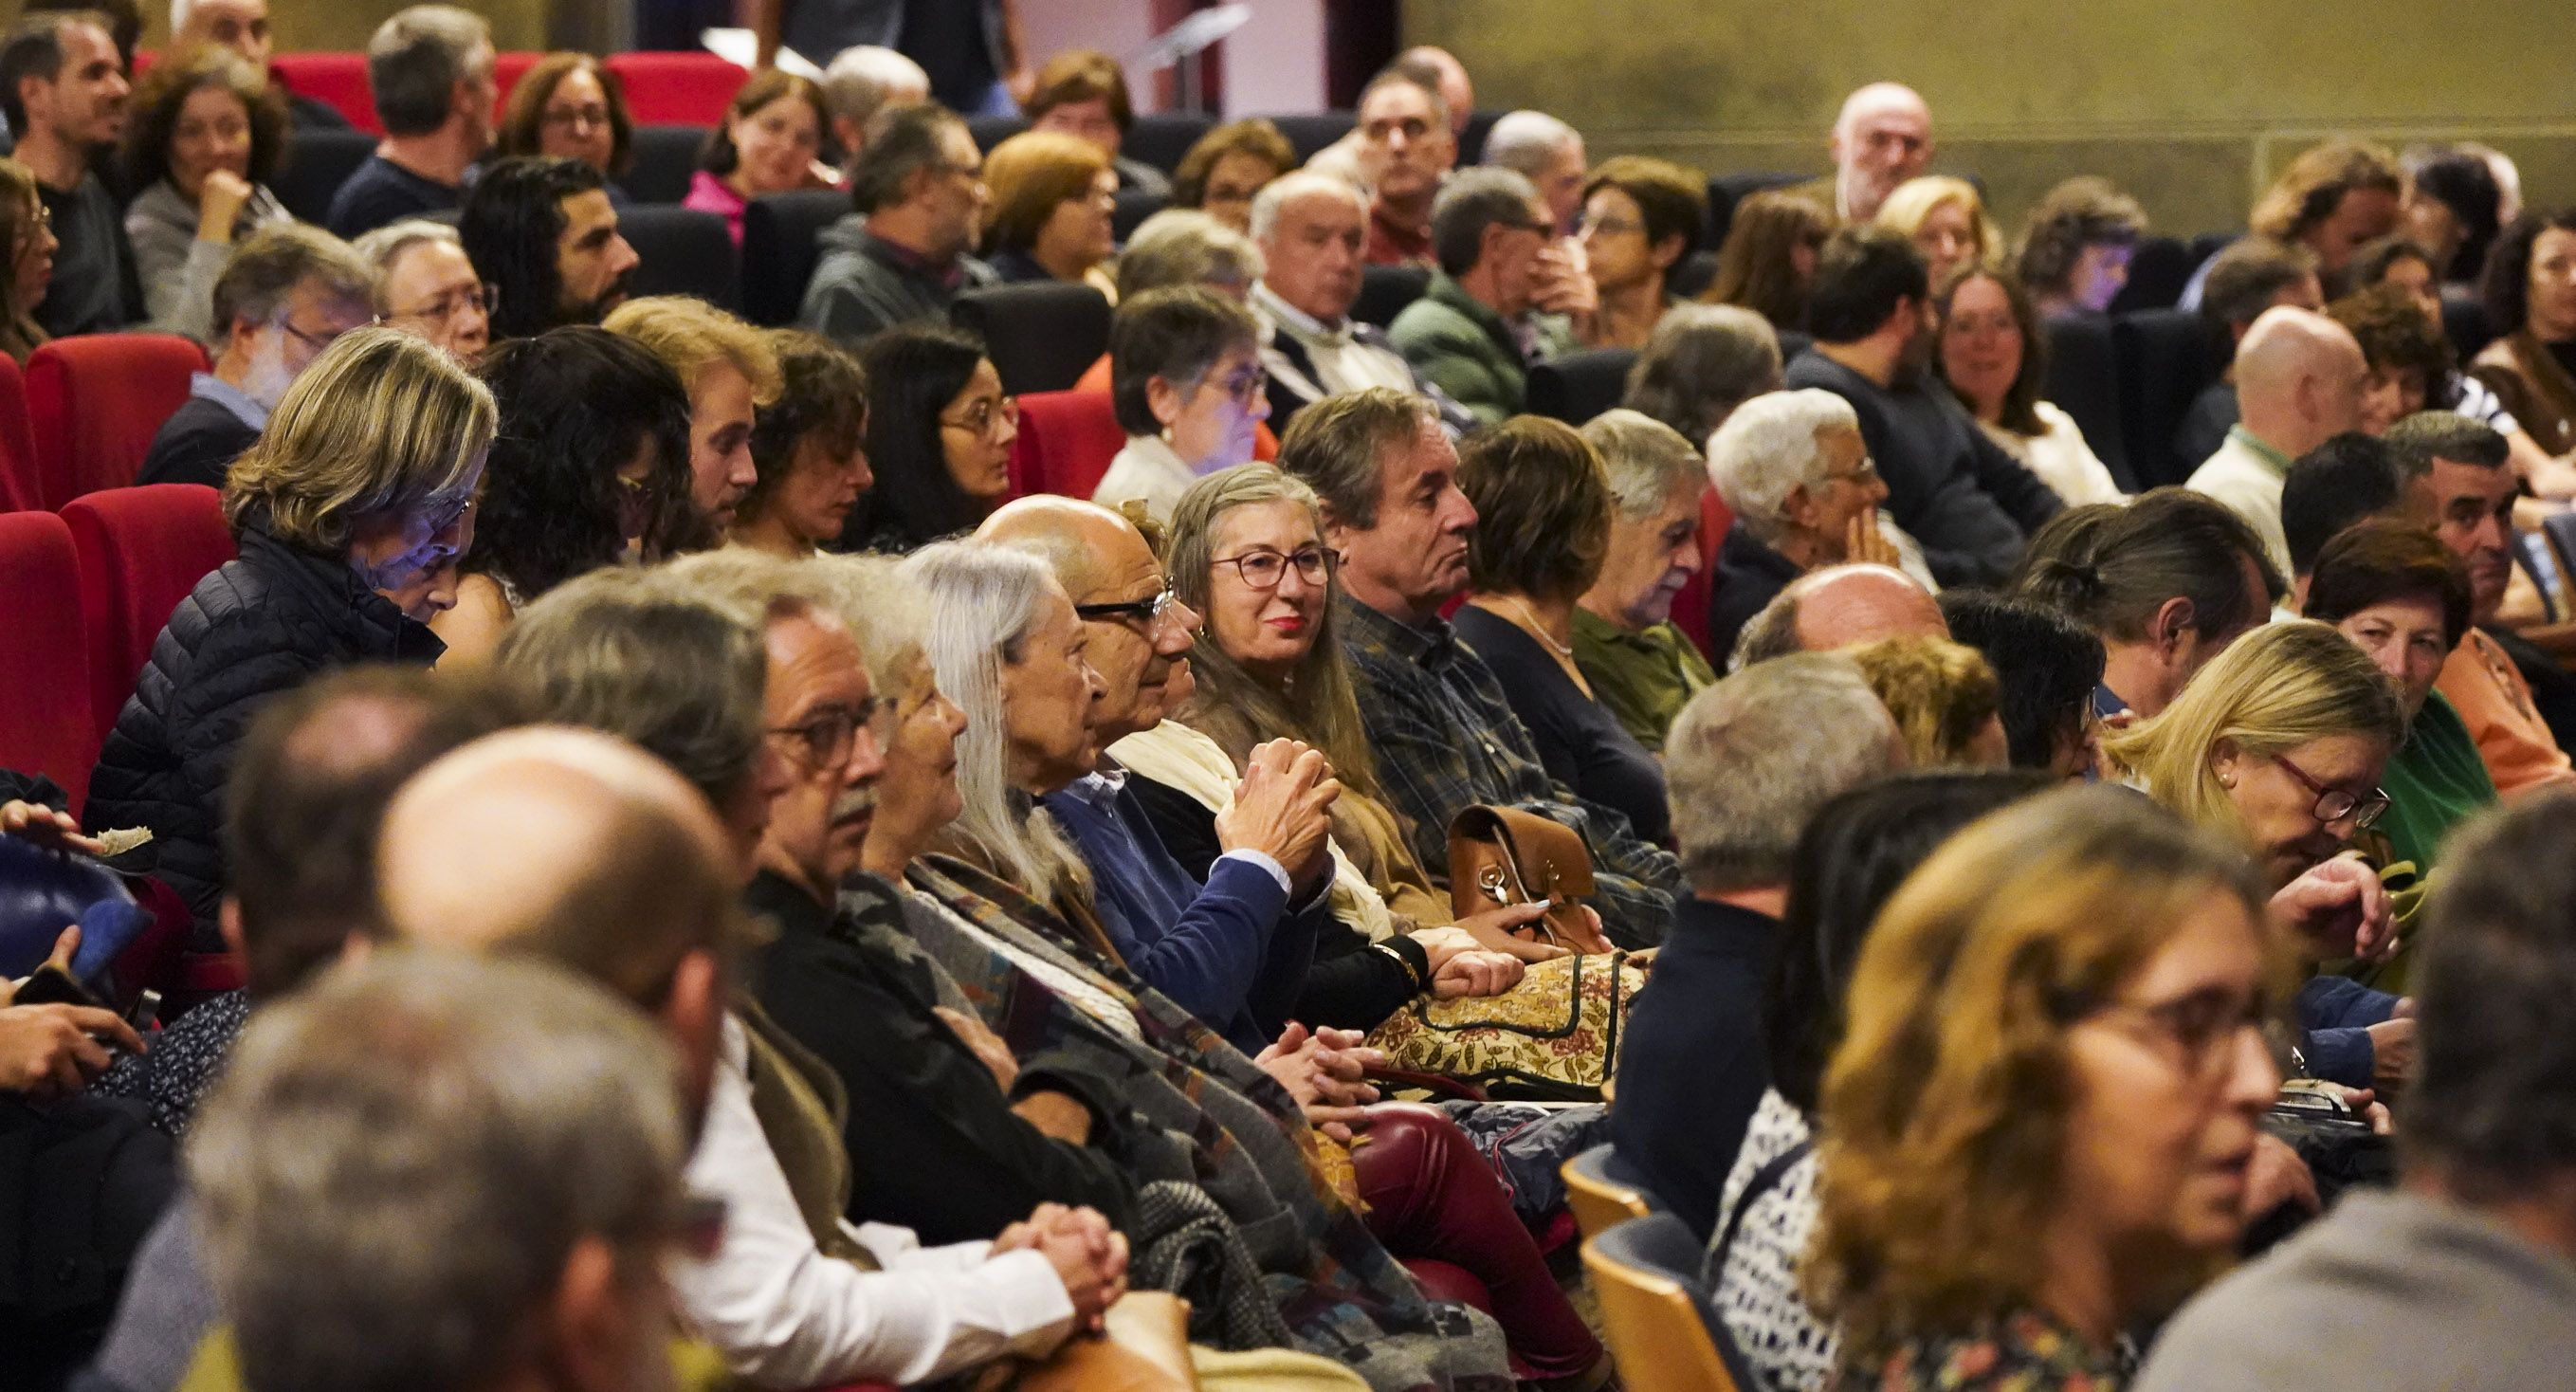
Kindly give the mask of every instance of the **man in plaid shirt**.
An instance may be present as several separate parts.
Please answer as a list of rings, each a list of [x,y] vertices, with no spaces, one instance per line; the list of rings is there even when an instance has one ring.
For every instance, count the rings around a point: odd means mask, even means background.
[[[1448,824],[1459,810],[1475,804],[1509,805],[1547,817],[1580,833],[1590,850],[1596,875],[1595,906],[1611,939],[1627,947],[1661,943],[1683,880],[1673,854],[1639,839],[1621,813],[1583,800],[1550,777],[1490,668],[1457,638],[1439,611],[1467,587],[1467,552],[1477,513],[1455,483],[1456,455],[1429,400],[1387,388],[1326,398],[1300,412],[1280,448],[1279,466],[1313,487],[1324,504],[1326,541],[1340,556],[1337,622],[1387,797],[1409,823],[1413,850],[1435,877],[1446,877]]]

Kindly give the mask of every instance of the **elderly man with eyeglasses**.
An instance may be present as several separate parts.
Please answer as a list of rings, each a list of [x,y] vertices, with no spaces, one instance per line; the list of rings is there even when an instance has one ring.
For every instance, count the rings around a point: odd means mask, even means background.
[[[943,108],[927,104],[883,109],[868,124],[864,151],[851,167],[850,186],[855,211],[825,230],[818,241],[822,254],[804,296],[798,323],[852,348],[890,328],[923,321],[944,322],[957,292],[995,283],[992,270],[968,254],[980,233],[990,193],[983,180],[981,155],[963,120]]]
[[[1438,387],[1483,424],[1492,425],[1524,410],[1528,366],[1574,349],[1573,329],[1565,316],[1542,312],[1539,301],[1548,274],[1543,254],[1553,241],[1553,222],[1529,180],[1509,170],[1481,166],[1452,176],[1433,205],[1429,230],[1439,267],[1423,297],[1401,311],[1388,330],[1391,343],[1422,380]],[[1574,306],[1588,314],[1591,303]]]
[[[1152,547],[1128,519],[1095,504],[1037,495],[1003,506],[976,533],[981,541],[1027,549],[1049,562],[1081,622],[1082,660],[1098,677],[1089,697],[1087,746],[1048,768],[1030,770],[1023,787],[1065,828],[1094,874],[1095,906],[1111,942],[1130,969],[1252,1054],[1262,1049],[1284,1025],[1311,966],[1317,934],[1330,915],[1329,810],[1340,788],[1322,754],[1285,740],[1256,750],[1233,807],[1216,822],[1222,852],[1209,867],[1184,867],[1165,846],[1121,769],[1101,752],[1122,738],[1151,728],[1191,693],[1188,654],[1202,618],[1175,597]],[[1045,696],[1005,684],[1004,703]]]
[[[225,335],[210,372],[193,374],[188,398],[159,429],[138,472],[136,483],[196,483],[221,488],[233,462],[257,440],[287,388],[339,335],[374,322],[374,271],[346,243],[318,229],[292,224],[262,230],[241,241],[213,287],[213,318]]]

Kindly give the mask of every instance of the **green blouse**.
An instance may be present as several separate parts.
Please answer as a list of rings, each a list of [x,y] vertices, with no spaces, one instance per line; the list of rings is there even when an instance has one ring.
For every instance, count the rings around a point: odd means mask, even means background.
[[[1681,629],[1670,621],[1634,633],[1577,606],[1573,614],[1574,659],[1600,703],[1616,717],[1621,726],[1649,752],[1661,754],[1670,724],[1692,696],[1717,680],[1711,666]]]
[[[2432,871],[2443,841],[2454,827],[2499,799],[2496,789],[2472,738],[2457,711],[2445,697],[2435,691],[2412,722],[2408,738],[2388,763],[2381,783],[2392,804],[2375,829],[2387,839],[2394,860],[2414,862],[2420,874]]]

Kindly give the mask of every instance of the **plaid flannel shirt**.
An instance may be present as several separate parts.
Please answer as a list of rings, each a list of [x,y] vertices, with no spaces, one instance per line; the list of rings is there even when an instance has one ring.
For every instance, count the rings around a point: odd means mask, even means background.
[[[1662,942],[1683,880],[1674,854],[1638,839],[1624,815],[1583,799],[1548,777],[1528,733],[1510,709],[1496,676],[1442,619],[1417,629],[1344,597],[1337,619],[1386,799],[1406,819],[1415,855],[1445,888],[1448,859],[1447,828],[1457,811],[1477,803],[1510,806],[1547,817],[1578,832],[1591,852],[1597,881],[1593,904],[1610,936],[1623,946],[1644,947]]]

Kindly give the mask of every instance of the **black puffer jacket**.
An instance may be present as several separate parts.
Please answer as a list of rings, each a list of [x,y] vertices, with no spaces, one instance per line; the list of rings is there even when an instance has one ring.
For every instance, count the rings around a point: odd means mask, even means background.
[[[200,581],[160,634],[95,768],[83,820],[92,828],[148,827],[154,832],[160,877],[187,902],[194,919],[193,948],[222,950],[215,916],[225,879],[218,840],[221,794],[234,749],[263,703],[320,672],[369,660],[432,664],[444,647],[430,631],[366,585],[345,560],[278,541],[255,516],[238,527],[240,555]]]

